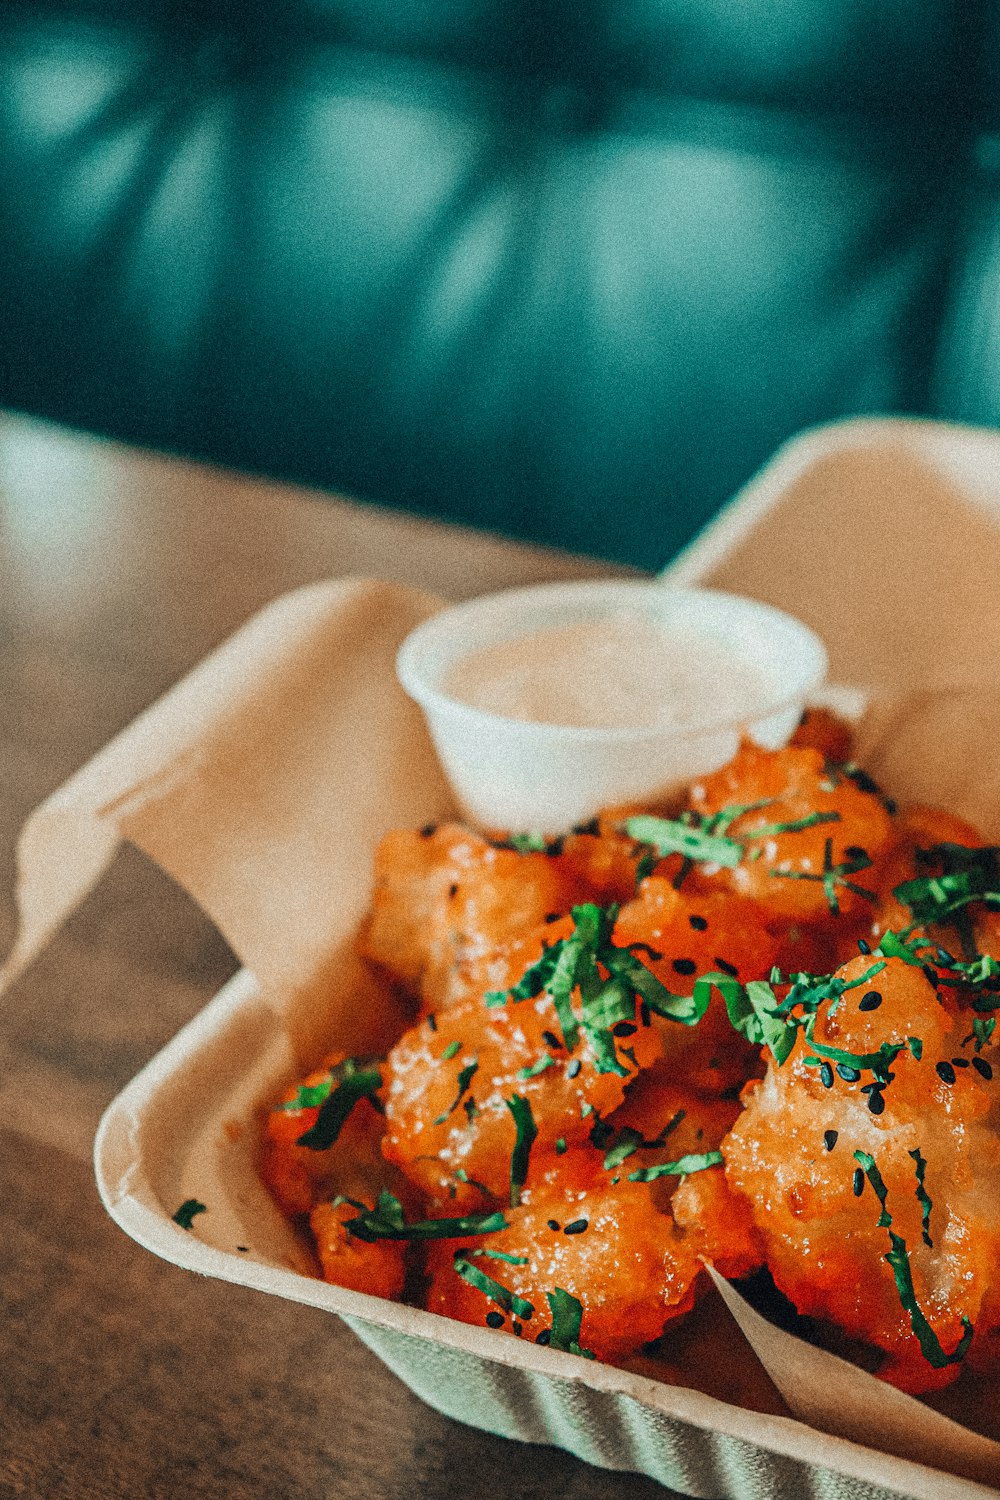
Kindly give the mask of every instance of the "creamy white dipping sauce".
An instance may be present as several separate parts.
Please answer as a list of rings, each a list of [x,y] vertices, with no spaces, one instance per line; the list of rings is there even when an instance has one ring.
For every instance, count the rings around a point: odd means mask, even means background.
[[[591,728],[667,729],[737,721],[768,705],[774,693],[764,675],[719,642],[676,625],[667,626],[647,614],[622,611],[595,620],[539,630],[469,653],[451,666],[442,685],[450,696],[481,710],[516,720]]]

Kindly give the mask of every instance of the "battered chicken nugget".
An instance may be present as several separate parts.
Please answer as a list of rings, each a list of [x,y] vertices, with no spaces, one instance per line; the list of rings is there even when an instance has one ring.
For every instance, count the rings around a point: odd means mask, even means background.
[[[357,1216],[358,1208],[348,1203],[325,1202],[317,1205],[310,1214],[310,1223],[322,1269],[323,1279],[331,1283],[391,1300],[401,1300],[407,1276],[407,1246],[401,1242],[384,1240],[368,1244],[347,1231],[346,1223]]]
[[[509,1197],[511,1160],[519,1132],[510,1102],[517,1095],[529,1104],[540,1152],[553,1151],[559,1139],[570,1145],[587,1139],[597,1117],[610,1113],[622,1102],[626,1083],[661,1054],[660,1033],[632,1008],[633,1020],[617,1022],[617,1034],[603,1033],[603,1052],[595,1050],[597,1039],[582,1026],[570,1037],[550,995],[502,1000],[504,992],[522,978],[525,966],[520,954],[493,962],[493,1005],[476,992],[406,1032],[386,1058],[384,1153],[438,1203],[456,1201],[462,1207]],[[542,954],[544,941],[568,935],[574,924],[569,920],[540,929],[526,949],[530,960]]]
[[[521,1206],[506,1213],[507,1229],[463,1242],[457,1252],[454,1244],[436,1241],[428,1253],[428,1309],[466,1322],[504,1328],[538,1342],[549,1343],[558,1327],[556,1317],[567,1296],[578,1303],[583,1316],[573,1342],[600,1359],[614,1363],[660,1335],[666,1321],[693,1306],[696,1281],[701,1270],[697,1239],[679,1234],[669,1214],[658,1211],[649,1185],[622,1177],[613,1185],[596,1152],[578,1149],[567,1153],[526,1192]]]
[[[752,905],[723,893],[679,890],[666,878],[655,873],[642,881],[637,897],[621,908],[615,929],[615,942],[622,946],[642,944],[645,963],[670,991],[691,995],[698,976],[718,970],[746,980],[766,978],[778,957],[779,943],[768,931]],[[724,1004],[714,991],[707,1012],[695,1027],[667,1019],[658,1022],[663,1035],[664,1050],[676,1077],[702,1092],[721,1092],[741,1085],[756,1068],[758,1053],[730,1026]]]
[[[792,923],[847,926],[863,916],[876,899],[870,883],[893,841],[893,820],[872,782],[862,774],[828,768],[820,751],[806,748],[769,751],[745,740],[733,761],[691,787],[691,809],[744,850],[733,868],[721,867],[717,873],[694,872],[695,885],[707,879],[713,887],[722,886],[753,901],[768,911],[768,924],[776,933]],[[876,867],[865,885],[865,872]],[[734,809],[749,809],[733,817]]]
[[[362,955],[379,966],[407,992],[420,997],[425,1011],[445,1005],[465,992],[464,987],[452,988],[462,964],[502,949],[509,941],[542,923],[547,915],[565,913],[582,893],[577,868],[543,852],[499,846],[455,823],[421,831],[395,830],[383,837],[376,852],[372,908],[359,940]]]
[[[390,1172],[380,1152],[384,1126],[378,1094],[381,1083],[378,1060],[350,1060],[342,1053],[334,1053],[316,1070],[287,1090],[283,1102],[269,1112],[266,1120],[261,1175],[281,1208],[290,1215],[307,1215],[318,1200],[340,1192],[362,1195],[385,1185]],[[323,1104],[327,1104],[326,1121],[340,1098],[341,1106],[350,1105],[333,1138],[320,1145],[316,1129]],[[301,1144],[303,1137],[314,1144]]]
[[[722,1146],[729,1183],[750,1205],[776,1283],[803,1314],[825,1319],[884,1351],[883,1378],[916,1394],[953,1380],[975,1329],[977,1351],[988,1351],[997,1310],[987,1299],[1000,1251],[1000,1143],[994,1131],[994,1060],[989,1034],[952,989],[938,987],[936,970],[915,960],[875,955],[858,957],[838,970],[835,987],[820,981],[826,998],[811,1010],[805,1000],[797,1014],[813,1023],[799,1028],[787,1060],[780,1066],[772,1059],[765,1079],[746,1087],[745,1110]]]

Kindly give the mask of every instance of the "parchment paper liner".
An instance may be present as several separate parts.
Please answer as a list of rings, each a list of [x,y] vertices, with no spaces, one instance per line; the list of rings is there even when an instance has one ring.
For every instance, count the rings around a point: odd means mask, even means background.
[[[371,850],[387,827],[436,820],[451,811],[450,799],[418,715],[395,685],[391,664],[402,636],[443,601],[378,582],[348,581],[301,590],[267,608],[36,810],[24,828],[19,850],[21,932],[0,980],[9,984],[95,882],[123,838],[143,849],[196,898],[261,983],[240,993],[239,1044],[200,1071],[196,1059],[160,1093],[156,1141],[144,1138],[142,1118],[133,1121],[134,1161],[102,1162],[103,1189],[121,1207],[143,1153],[147,1180],[157,1157],[192,1163],[212,1131],[216,1171],[231,1141],[232,1183],[217,1183],[227,1208],[196,1222],[207,1242],[232,1245],[234,1230],[273,1268],[274,1291],[350,1311],[373,1300],[286,1276],[300,1263],[294,1241],[247,1169],[252,1157],[239,1142],[260,1099],[333,1040],[349,1047],[377,1045],[391,1033],[394,1018],[351,954],[351,937],[369,896]],[[730,1288],[728,1302],[793,1409],[811,1424],[994,1485],[1000,1480],[1000,1448],[849,1366],[855,1401],[832,1410],[829,1394],[842,1377],[834,1358],[766,1325],[766,1335]],[[962,812],[996,837],[1000,776],[984,750],[1000,736],[999,707],[974,690],[878,699],[863,729],[861,758],[898,798],[929,797]],[[889,1489],[931,1495],[986,1493],[938,1475],[932,1488],[916,1484],[911,1464],[889,1468],[871,1459]],[[573,1357],[532,1349],[516,1356],[544,1369],[555,1359],[568,1379],[602,1386],[636,1379],[616,1372],[581,1370]],[[433,1320],[436,1340],[475,1350],[488,1338],[491,1359],[515,1360],[490,1334]],[[779,1452],[796,1452],[779,1420],[754,1417],[746,1434]],[[816,1464],[857,1474],[838,1442],[816,1436]],[[385,1306],[382,1318],[423,1331],[430,1314]],[[191,1105],[201,1090],[219,1098],[218,1119]],[[177,1260],[188,1265],[198,1240],[179,1231]],[[164,1254],[161,1232],[144,1234],[133,1221],[129,1230]],[[171,1206],[161,1202],[139,1213],[166,1224]]]

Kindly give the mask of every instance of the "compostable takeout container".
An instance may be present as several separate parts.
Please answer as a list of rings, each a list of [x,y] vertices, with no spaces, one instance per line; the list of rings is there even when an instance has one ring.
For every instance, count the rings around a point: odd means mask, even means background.
[[[693,1496],[881,1500],[893,1494],[947,1500],[1000,1494],[1000,1448],[827,1354],[764,1324],[734,1297],[732,1307],[795,1417],[766,1415],[694,1390],[669,1385],[333,1286],[303,1275],[301,1250],[254,1173],[260,1106],[332,1044],[354,1051],[384,1046],[393,1022],[386,1000],[353,957],[353,935],[369,898],[371,851],[386,828],[442,818],[454,806],[418,712],[396,685],[391,667],[401,639],[442,602],[392,585],[353,581],[301,590],[266,609],[34,812],[19,844],[20,934],[0,981],[9,983],[99,877],[122,838],[138,844],[197,898],[247,966],[109,1106],[96,1141],[97,1182],[110,1215],[139,1242],[178,1265],[336,1312],[427,1402],[457,1418],[515,1438],[556,1444],[605,1467],[642,1472]],[[919,422],[855,422],[818,430],[791,442],[670,569],[671,580],[742,591],[800,616],[827,640],[833,676],[884,692],[862,728],[869,766],[899,795],[938,800],[1000,834],[1000,436]],[[209,1206],[186,1232],[170,1216],[191,1195]],[[970,557],[975,559],[974,603],[967,586]]]

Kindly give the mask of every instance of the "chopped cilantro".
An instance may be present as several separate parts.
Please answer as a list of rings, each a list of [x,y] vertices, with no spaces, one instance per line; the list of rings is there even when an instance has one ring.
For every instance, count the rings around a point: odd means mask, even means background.
[[[420,1240],[440,1238],[460,1238],[473,1235],[495,1232],[509,1226],[502,1212],[497,1211],[487,1214],[474,1214],[453,1218],[440,1218],[406,1223],[401,1202],[384,1189],[379,1195],[375,1208],[369,1209],[365,1204],[349,1198],[334,1199],[334,1204],[346,1202],[359,1211],[359,1217],[346,1221],[345,1228],[357,1238],[370,1243],[383,1239],[398,1240]]]
[[[910,1317],[911,1327],[920,1344],[923,1356],[933,1368],[939,1369],[962,1361],[972,1340],[974,1329],[969,1317],[962,1315],[961,1322],[964,1330],[957,1346],[950,1354],[945,1352],[936,1334],[919,1307],[913,1284],[908,1252],[905,1240],[890,1229],[889,1234],[892,1249],[884,1257],[892,1269],[900,1301]]]
[[[550,1053],[546,1052],[534,1064],[522,1068],[516,1073],[519,1080],[526,1081],[541,1074],[554,1064],[555,1060]]]
[[[563,1288],[555,1287],[546,1297],[552,1317],[552,1326],[548,1343],[549,1347],[591,1359],[596,1358],[592,1352],[581,1348],[579,1342],[582,1320],[582,1305],[578,1299]]]
[[[507,846],[520,853],[539,852],[545,852],[547,847],[544,835],[536,830],[528,832],[512,834],[507,841]]]
[[[687,859],[732,868],[739,864],[743,853],[743,844],[724,836],[717,836],[707,830],[705,825],[697,826],[678,820],[670,820],[647,815],[628,818],[624,825],[625,832],[637,842],[651,846],[661,858],[676,852]]]
[[[892,1219],[887,1209],[886,1203],[887,1197],[887,1189],[873,1157],[868,1153],[861,1150],[855,1150],[853,1154],[854,1160],[859,1163],[872,1187],[879,1201],[881,1209],[880,1216],[877,1222],[877,1227],[887,1227],[891,1225]]]
[[[613,1170],[639,1149],[655,1149],[663,1147],[667,1139],[685,1117],[685,1110],[679,1109],[666,1124],[656,1138],[645,1140],[640,1132],[629,1126],[622,1126],[604,1157],[603,1164],[606,1170]]]
[[[922,1050],[923,1046],[922,1039],[912,1036],[907,1036],[907,1046],[911,1054],[916,1061],[920,1061],[922,1056]]]
[[[954,843],[940,843],[924,854],[926,862],[938,862],[944,866],[943,873],[906,881],[894,888],[893,895],[910,909],[915,922],[923,924],[946,923],[971,902],[983,902],[990,906],[1000,906],[1000,847],[969,848]]]
[[[331,1071],[331,1078],[338,1078],[336,1084],[321,1103],[318,1115],[312,1127],[297,1138],[297,1145],[316,1151],[327,1149],[335,1143],[344,1124],[357,1103],[366,1098],[374,1102],[378,1091],[382,1084],[382,1076],[377,1068],[366,1066],[357,1059],[348,1058]]]
[[[182,1229],[190,1231],[193,1226],[193,1220],[196,1215],[207,1211],[207,1206],[192,1197],[182,1203],[178,1209],[172,1216],[172,1221],[179,1225]]]
[[[949,1354],[945,1352],[937,1336],[918,1304],[913,1283],[908,1250],[904,1239],[891,1229],[892,1220],[886,1205],[887,1191],[873,1159],[868,1153],[857,1151],[853,1154],[863,1169],[880,1201],[881,1209],[878,1225],[887,1228],[891,1247],[884,1257],[891,1268],[901,1304],[909,1316],[912,1331],[918,1340],[924,1358],[935,1370],[958,1363],[964,1358],[973,1337],[973,1325],[966,1316],[962,1316],[963,1333],[956,1348]],[[918,1150],[909,1153],[917,1162],[918,1197],[923,1207],[923,1233],[926,1242],[930,1200],[921,1195],[923,1188],[922,1158]]]
[[[522,1266],[529,1264],[529,1256],[519,1256],[487,1247],[482,1247],[463,1253],[469,1258],[482,1256],[501,1261],[516,1266]]]
[[[717,1150],[702,1153],[685,1155],[675,1161],[637,1170],[628,1175],[628,1181],[649,1182],[663,1176],[685,1176],[723,1164],[722,1154]]]
[[[922,968],[923,960],[919,953],[919,948],[931,946],[917,939],[908,940],[902,935],[888,929],[880,938],[878,949],[886,958],[897,957],[912,966]]]
[[[458,1108],[471,1084],[473,1078],[478,1070],[478,1058],[474,1058],[460,1070],[457,1080],[457,1091],[455,1099],[446,1111],[434,1119],[432,1123],[436,1126],[445,1122],[452,1113]]]
[[[528,967],[522,977],[516,984],[506,991],[487,991],[483,997],[487,1008],[496,1008],[506,1004],[509,999],[515,1002],[536,997],[546,989],[555,969],[564,945],[564,939],[546,948],[538,959]]]
[[[520,1297],[492,1278],[468,1258],[468,1252],[460,1251],[455,1254],[453,1265],[457,1274],[499,1306],[521,1319],[527,1320],[534,1314],[534,1308],[531,1303]]]
[[[462,1043],[459,1039],[455,1039],[447,1045],[441,1055],[441,1061],[448,1061],[455,1057],[461,1049]]]
[[[772,869],[768,872],[775,878],[815,881],[823,884],[830,911],[837,916],[840,912],[838,887],[842,887],[872,902],[877,900],[876,893],[851,881],[847,877],[870,867],[872,862],[869,856],[862,851],[834,866],[832,855],[832,837],[825,840],[823,868],[821,873],[801,871],[783,871]]]
[[[537,1128],[528,1099],[516,1094],[505,1102],[514,1119],[516,1131],[516,1137],[510,1163],[510,1206],[515,1207],[520,1203],[520,1191],[526,1181],[531,1148],[537,1135]]]
[[[922,1207],[922,1236],[923,1242],[932,1249],[933,1245],[929,1230],[929,1225],[932,1203],[924,1184],[926,1162],[919,1148],[907,1152],[915,1163],[915,1171],[917,1183],[916,1196]]]

